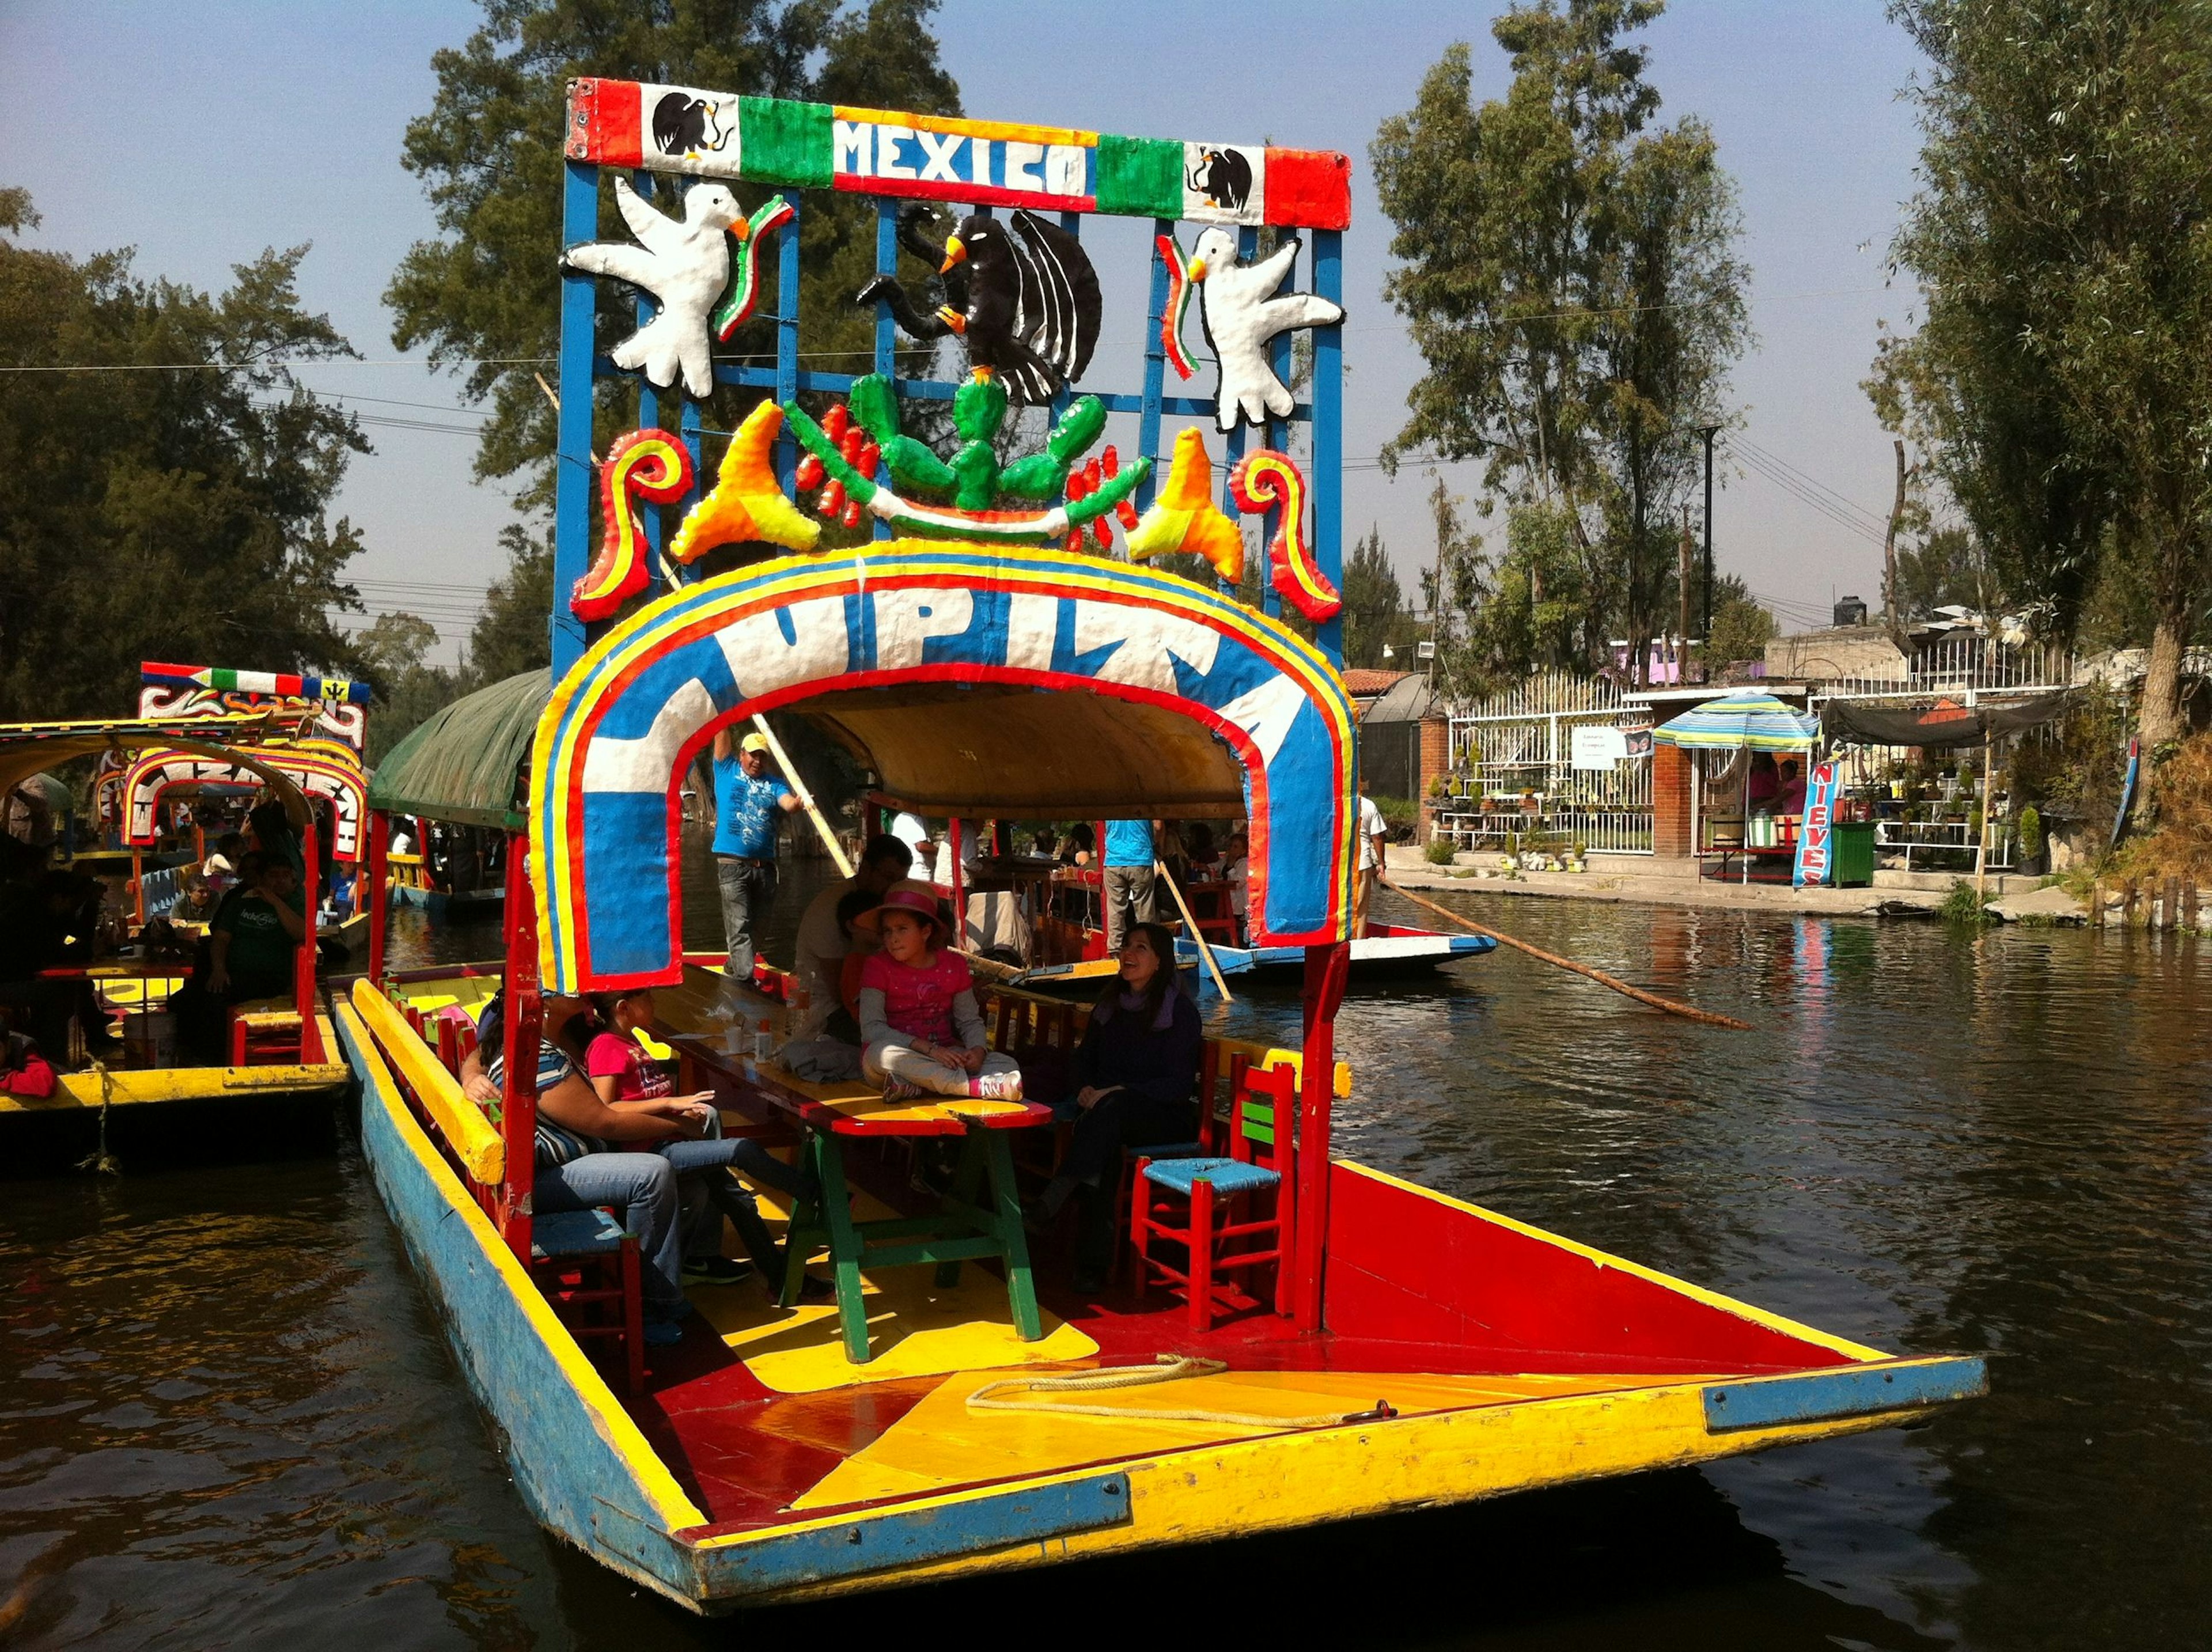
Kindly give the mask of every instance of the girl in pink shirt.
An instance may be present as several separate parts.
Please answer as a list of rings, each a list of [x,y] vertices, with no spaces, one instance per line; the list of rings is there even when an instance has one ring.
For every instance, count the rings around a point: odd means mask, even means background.
[[[860,914],[854,923],[879,935],[883,947],[862,963],[857,1013],[864,1042],[863,1076],[883,1084],[886,1096],[942,1095],[1018,1099],[1022,1092],[1019,1069],[1012,1057],[989,1050],[966,960],[944,946],[944,932],[933,899],[917,890],[894,888],[874,910]]]

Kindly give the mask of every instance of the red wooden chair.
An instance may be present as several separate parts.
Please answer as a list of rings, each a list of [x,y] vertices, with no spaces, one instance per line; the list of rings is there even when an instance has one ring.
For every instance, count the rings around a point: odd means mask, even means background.
[[[641,1394],[645,1378],[641,1267],[637,1241],[607,1207],[538,1214],[532,1218],[531,1273],[565,1326],[588,1352],[595,1344],[612,1342],[629,1394]]]
[[[1297,1078],[1288,1064],[1267,1068],[1244,1067],[1233,1084],[1229,1137],[1231,1157],[1138,1158],[1129,1212],[1135,1291],[1140,1298],[1154,1275],[1186,1292],[1194,1330],[1210,1330],[1218,1306],[1242,1308],[1261,1305],[1257,1292],[1237,1292],[1228,1276],[1273,1264],[1279,1312],[1287,1302],[1292,1230]],[[1152,1253],[1156,1238],[1184,1248],[1187,1266],[1180,1268]],[[1267,1163],[1255,1162],[1255,1151],[1264,1151]]]

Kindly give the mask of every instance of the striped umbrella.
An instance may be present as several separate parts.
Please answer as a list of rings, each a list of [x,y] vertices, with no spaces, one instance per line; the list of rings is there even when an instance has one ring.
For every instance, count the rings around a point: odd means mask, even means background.
[[[1814,747],[1818,738],[1817,726],[1770,695],[1747,692],[1705,701],[1653,730],[1654,741],[1686,748],[1795,750]]]

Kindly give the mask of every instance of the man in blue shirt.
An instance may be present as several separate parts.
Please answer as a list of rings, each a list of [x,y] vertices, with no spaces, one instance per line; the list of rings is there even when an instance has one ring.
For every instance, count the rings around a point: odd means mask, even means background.
[[[769,743],[759,732],[746,733],[739,742],[727,729],[717,732],[713,748],[718,823],[714,846],[728,949],[727,975],[733,983],[750,981],[755,957],[754,920],[767,914],[777,889],[777,842],[781,815],[803,806],[787,782],[767,774]]]
[[[1105,912],[1108,957],[1117,958],[1130,922],[1154,922],[1156,856],[1153,833],[1159,822],[1143,819],[1109,821],[1105,837],[1102,896]]]

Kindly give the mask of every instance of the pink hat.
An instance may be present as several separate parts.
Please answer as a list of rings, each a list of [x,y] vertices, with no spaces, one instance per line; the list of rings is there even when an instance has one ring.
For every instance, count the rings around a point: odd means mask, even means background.
[[[947,926],[939,915],[935,898],[920,890],[904,886],[895,886],[884,893],[880,905],[858,915],[852,920],[855,927],[878,933],[883,915],[894,911],[908,913],[930,925],[934,940],[940,944],[946,939]]]

